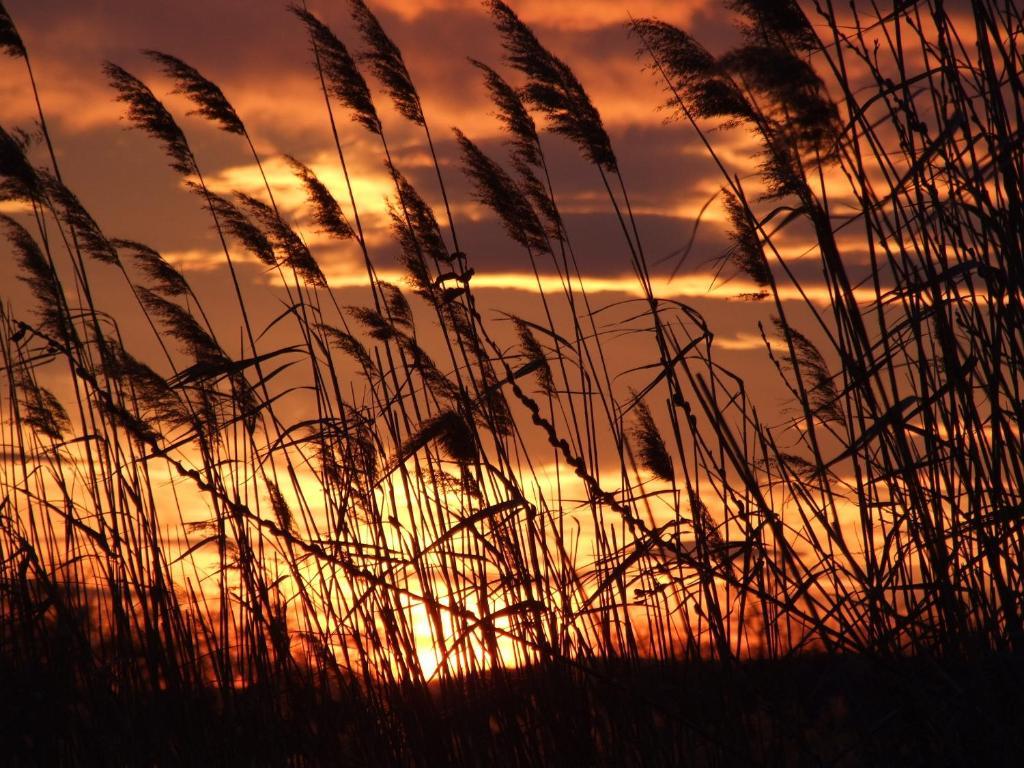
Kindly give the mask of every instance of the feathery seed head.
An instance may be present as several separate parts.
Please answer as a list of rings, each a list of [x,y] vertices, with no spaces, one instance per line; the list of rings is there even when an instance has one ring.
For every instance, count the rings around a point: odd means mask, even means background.
[[[246,133],[243,123],[218,86],[201,75],[197,70],[176,57],[154,50],[147,50],[143,53],[152,60],[158,63],[166,74],[175,81],[177,93],[187,96],[198,107],[191,114],[198,114],[219,125],[221,129],[233,134],[242,135]]]
[[[549,396],[555,396],[556,392],[551,369],[546,354],[527,323],[517,316],[511,316],[520,340],[520,344],[528,365],[536,369],[538,383],[542,391]]]
[[[486,4],[503,39],[509,63],[528,77],[528,82],[522,92],[525,101],[547,116],[554,131],[565,136],[577,144],[586,158],[606,171],[613,172],[617,170],[617,162],[599,114],[581,84],[568,66],[542,46],[534,34],[502,0],[489,0]]]
[[[13,247],[19,264],[24,274],[19,276],[19,280],[26,283],[30,288],[37,301],[36,313],[39,318],[41,330],[56,339],[64,341],[71,339],[74,331],[63,309],[65,302],[61,284],[58,276],[34,239],[23,226],[8,216],[0,214],[0,221],[7,229],[7,238]]]
[[[726,125],[752,118],[754,114],[753,108],[733,81],[723,73],[719,64],[711,54],[689,34],[667,23],[652,19],[641,19],[632,23],[630,31],[642,40],[642,52],[651,54],[655,63],[653,68],[665,76],[671,96],[665,106],[674,110],[684,109],[694,117],[706,118],[726,118]]]
[[[111,85],[117,92],[117,99],[128,106],[128,119],[143,131],[162,142],[166,153],[170,159],[172,168],[184,175],[191,175],[197,171],[195,160],[183,133],[169,112],[142,81],[112,62],[107,62],[104,67],[105,72]]]
[[[403,59],[401,51],[387,35],[377,19],[362,0],[349,0],[352,17],[358,28],[365,47],[359,58],[366,63],[377,78],[381,81],[400,114],[412,122],[422,126],[425,122],[419,97]]]
[[[536,126],[525,106],[519,93],[494,70],[485,64],[470,58],[471,63],[484,74],[485,83],[493,101],[498,109],[498,116],[510,136],[509,142],[515,158],[525,164],[540,167],[542,163]]]
[[[670,483],[674,478],[674,471],[672,459],[664,441],[645,402],[637,399],[635,407],[636,422],[632,432],[641,466],[658,478]]]
[[[62,440],[64,435],[71,427],[70,419],[62,404],[52,392],[38,384],[28,372],[22,370],[16,375],[15,383],[22,396],[21,402],[23,422],[39,433],[55,441]]]
[[[309,168],[290,156],[285,157],[302,182],[306,190],[308,199],[313,208],[313,214],[314,220],[322,232],[329,234],[340,240],[346,240],[355,237],[355,233],[348,221],[339,204],[323,182]]]
[[[188,183],[189,188],[202,198],[220,226],[239,241],[264,264],[269,267],[275,267],[277,262],[271,242],[259,227],[253,224],[245,214],[230,201],[196,184]]]
[[[146,288],[137,285],[136,290],[146,310],[159,319],[169,335],[179,341],[185,349],[198,363],[223,366],[229,359],[219,345],[200,325],[192,314],[177,304],[167,300]]]
[[[744,272],[760,287],[765,288],[771,284],[771,272],[752,215],[746,206],[730,190],[723,190],[723,196],[731,226],[730,237],[733,242],[731,257],[736,266]]]
[[[365,347],[360,341],[350,334],[332,326],[324,324],[317,325],[318,330],[324,334],[331,345],[353,358],[365,372],[372,372],[375,368],[371,356]]]
[[[9,13],[6,9],[4,5],[0,2],[0,49],[7,53],[9,56],[17,58],[26,56],[26,48]]]
[[[527,249],[537,252],[550,252],[544,228],[530,202],[514,180],[496,163],[486,155],[458,129],[453,130],[462,149],[465,173],[473,181],[477,198],[498,215],[510,237]]]
[[[296,232],[286,223],[275,209],[245,193],[236,192],[235,195],[260,227],[275,249],[282,254],[282,261],[304,279],[308,285],[318,287],[326,287],[327,283],[324,275],[309,249]]]
[[[13,136],[0,126],[0,199],[31,201],[42,201],[45,197],[45,192],[40,175],[31,164],[26,155],[26,143],[22,138]]]
[[[190,290],[187,282],[182,274],[165,260],[158,252],[144,244],[129,240],[118,239],[110,241],[112,245],[118,249],[130,251],[136,263],[140,269],[153,283],[156,290],[167,296],[180,296],[188,294]]]
[[[293,4],[288,9],[300,19],[308,31],[314,52],[329,90],[339,101],[353,113],[353,119],[375,134],[381,134],[381,125],[368,86],[344,43],[322,22],[302,7]]]
[[[730,0],[729,5],[749,20],[744,30],[749,37],[757,39],[767,37],[786,46],[805,51],[817,50],[821,45],[817,36],[796,0]]]
[[[116,249],[102,232],[98,224],[88,212],[74,193],[54,176],[45,171],[40,173],[40,178],[50,200],[61,209],[62,217],[74,234],[81,249],[89,255],[101,262],[117,265],[119,261]]]

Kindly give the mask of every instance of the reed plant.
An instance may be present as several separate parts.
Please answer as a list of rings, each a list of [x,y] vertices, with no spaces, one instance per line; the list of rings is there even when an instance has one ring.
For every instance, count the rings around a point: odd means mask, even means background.
[[[811,759],[770,751],[785,740],[739,702],[742,687],[805,664],[965,662],[1018,655],[1024,646],[1022,381],[1024,269],[1021,9],[988,0],[974,0],[956,16],[934,0],[892,6],[731,0],[737,45],[713,52],[690,33],[653,18],[628,21],[641,63],[665,89],[669,114],[687,125],[721,173],[717,197],[730,240],[717,268],[754,287],[742,298],[762,308],[763,365],[788,393],[784,414],[722,363],[711,324],[693,307],[663,296],[612,140],[582,82],[503,1],[485,3],[505,50],[505,65],[473,61],[507,137],[507,155],[494,158],[456,127],[452,138],[477,204],[490,209],[532,269],[538,302],[522,316],[495,317],[479,294],[438,132],[399,49],[363,0],[349,0],[350,27],[335,31],[302,3],[288,9],[307,45],[343,187],[334,191],[301,159],[286,157],[308,199],[302,211],[285,211],[246,124],[220,87],[177,56],[145,52],[201,119],[241,141],[264,181],[261,193],[215,193],[180,121],[141,78],[112,62],[104,70],[129,122],[159,143],[182,187],[210,217],[235,309],[231,323],[211,316],[187,275],[146,244],[110,237],[63,179],[26,46],[10,14],[0,5],[0,48],[25,66],[43,140],[0,128],[0,191],[23,212],[0,220],[35,306],[7,302],[0,311],[0,430],[0,659],[7,676],[55,697],[71,723],[40,755],[86,763],[98,737],[90,725],[113,700],[153,716],[112,722],[98,762],[209,757],[226,762],[474,762],[486,755],[512,762],[736,762],[774,755],[782,765]],[[621,232],[614,248],[635,277],[637,299],[602,307],[590,293],[548,159],[552,140],[577,147]],[[388,282],[345,151],[368,133],[392,187],[387,206],[405,280]],[[650,669],[681,669],[677,691],[713,670],[738,687],[715,701],[757,735],[738,746],[678,702],[666,706]],[[365,303],[342,306],[307,234],[312,230],[357,254],[365,274]],[[411,122],[433,167],[429,187],[415,189],[384,117]],[[275,283],[281,311],[264,321],[255,289],[240,277],[240,262],[257,261]],[[120,329],[129,303],[146,315],[154,344],[133,352]],[[735,167],[720,145],[723,131],[755,144],[756,167]],[[800,241],[821,271],[810,285],[782,242]],[[646,359],[626,370],[610,350],[627,333]],[[219,717],[253,739],[201,735],[203,716]],[[121,285],[122,307],[97,303],[95,285]],[[158,734],[160,721],[197,735],[192,747]],[[485,698],[485,719],[470,703]]]

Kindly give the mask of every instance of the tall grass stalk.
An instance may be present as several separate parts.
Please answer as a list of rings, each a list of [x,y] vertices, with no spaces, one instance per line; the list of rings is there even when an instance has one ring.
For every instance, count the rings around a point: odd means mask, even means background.
[[[31,213],[2,219],[6,237],[37,305],[5,304],[0,313],[0,490],[0,660],[49,669],[94,704],[116,690],[142,699],[169,691],[212,700],[225,712],[253,706],[265,723],[305,713],[304,749],[323,749],[322,717],[335,705],[375,731],[402,717],[396,690],[420,708],[395,741],[372,742],[354,731],[343,738],[381,759],[404,759],[412,745],[443,761],[460,749],[431,743],[429,696],[465,694],[482,674],[512,692],[516,667],[544,664],[599,684],[609,663],[782,659],[809,650],[887,658],[1019,653],[1024,641],[1021,413],[1024,144],[1021,140],[1020,11],[1009,5],[974,0],[968,26],[929,0],[884,13],[873,6],[743,0],[729,4],[740,29],[734,49],[712,52],[690,34],[653,18],[629,21],[640,56],[720,173],[729,244],[719,263],[756,286],[764,362],[792,401],[783,416],[723,364],[710,323],[693,307],[657,295],[657,278],[611,137],[580,80],[503,1],[488,1],[512,74],[475,61],[508,139],[506,157],[494,158],[457,128],[454,143],[479,205],[490,209],[527,261],[539,295],[534,310],[496,322],[474,283],[474,258],[460,239],[444,154],[400,51],[362,0],[350,0],[357,53],[303,4],[289,8],[306,38],[345,188],[341,202],[309,166],[287,157],[309,200],[300,211],[284,211],[246,124],[217,85],[173,55],[147,52],[206,122],[243,140],[263,183],[259,196],[210,190],[183,127],[143,81],[113,63],[105,69],[132,122],[161,143],[174,168],[211,216],[237,304],[237,318],[214,322],[188,277],[145,244],[109,238],[65,183],[24,42],[0,5],[0,49],[25,63],[50,167],[36,167],[30,141],[0,132],[0,190]],[[606,196],[641,298],[602,308],[588,292],[549,164],[546,128],[577,146]],[[377,140],[406,285],[387,283],[356,194],[344,113]],[[437,186],[422,194],[395,158],[364,67],[421,135]],[[367,304],[342,307],[302,229],[308,222],[363,261]],[[160,357],[127,350],[117,307],[100,308],[91,287],[115,272],[147,319]],[[237,267],[243,249],[279,278],[285,300],[279,316],[264,320]],[[758,169],[730,166],[715,129],[746,133],[758,143]],[[789,257],[782,243],[798,239],[819,262],[825,304]],[[613,347],[625,332],[648,357],[632,370],[618,370]],[[488,726],[496,734],[516,729],[509,717]],[[443,225],[428,199],[439,196]]]

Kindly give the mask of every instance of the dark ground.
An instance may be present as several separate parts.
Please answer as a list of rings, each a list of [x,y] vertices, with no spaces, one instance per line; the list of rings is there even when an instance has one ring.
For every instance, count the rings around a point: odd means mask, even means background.
[[[428,694],[421,688],[392,688],[375,698],[309,680],[254,686],[219,703],[213,693],[163,692],[145,695],[121,691],[95,671],[86,676],[72,666],[29,669],[0,665],[0,763],[10,765],[342,765],[863,766],[1018,766],[1024,764],[1024,658],[986,655],[976,660],[889,659],[813,656],[730,665],[605,662],[587,661],[585,674],[579,668],[554,664],[439,684]],[[285,700],[269,691],[288,689]]]

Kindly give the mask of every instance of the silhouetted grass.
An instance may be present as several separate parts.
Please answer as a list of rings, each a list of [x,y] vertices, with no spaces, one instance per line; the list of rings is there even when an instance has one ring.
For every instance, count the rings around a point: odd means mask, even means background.
[[[112,62],[104,70],[132,125],[156,139],[214,227],[237,310],[233,327],[212,324],[188,277],[146,244],[110,238],[64,182],[38,95],[44,164],[26,133],[0,131],[0,191],[31,213],[2,219],[10,246],[37,306],[1,309],[0,668],[8,757],[17,763],[480,764],[923,764],[1003,761],[1020,754],[1024,449],[1021,436],[1024,144],[1021,140],[1021,11],[985,0],[971,4],[972,29],[930,1],[884,9],[740,0],[731,4],[741,32],[735,49],[713,53],[687,32],[650,18],[629,22],[642,61],[666,88],[670,112],[689,125],[719,168],[730,243],[719,268],[743,275],[765,307],[764,366],[792,398],[786,414],[718,362],[713,330],[696,309],[661,297],[611,139],[581,81],[503,2],[488,1],[511,73],[474,61],[508,134],[509,158],[493,158],[457,127],[453,138],[474,193],[524,253],[538,282],[538,306],[507,323],[490,319],[474,292],[473,254],[463,251],[430,116],[399,50],[364,2],[351,0],[355,49],[304,6],[290,7],[308,43],[345,187],[339,198],[301,159],[287,158],[309,200],[295,215],[280,208],[246,124],[221,89],[180,58],[146,51],[205,121],[246,143],[267,194],[213,192],[184,130],[145,81]],[[617,221],[640,299],[605,308],[588,296],[534,115],[580,150]],[[368,131],[394,188],[387,206],[407,285],[387,283],[364,227],[345,152],[350,131]],[[421,136],[437,187],[421,194],[394,156],[363,67]],[[306,224],[358,251],[367,276],[366,304],[341,307],[303,231]],[[154,343],[144,352],[125,348],[117,307],[94,302],[96,282],[117,283],[147,317]],[[282,310],[267,322],[236,267],[252,256],[281,284]],[[814,300],[783,255],[782,238],[799,239],[818,260],[828,302]],[[733,168],[717,149],[717,130],[743,131],[758,143],[757,168]],[[0,49],[29,66],[29,54],[11,17],[0,6]],[[607,350],[618,333],[629,333],[647,359],[626,371]],[[440,222],[427,198],[438,195],[445,210]]]

